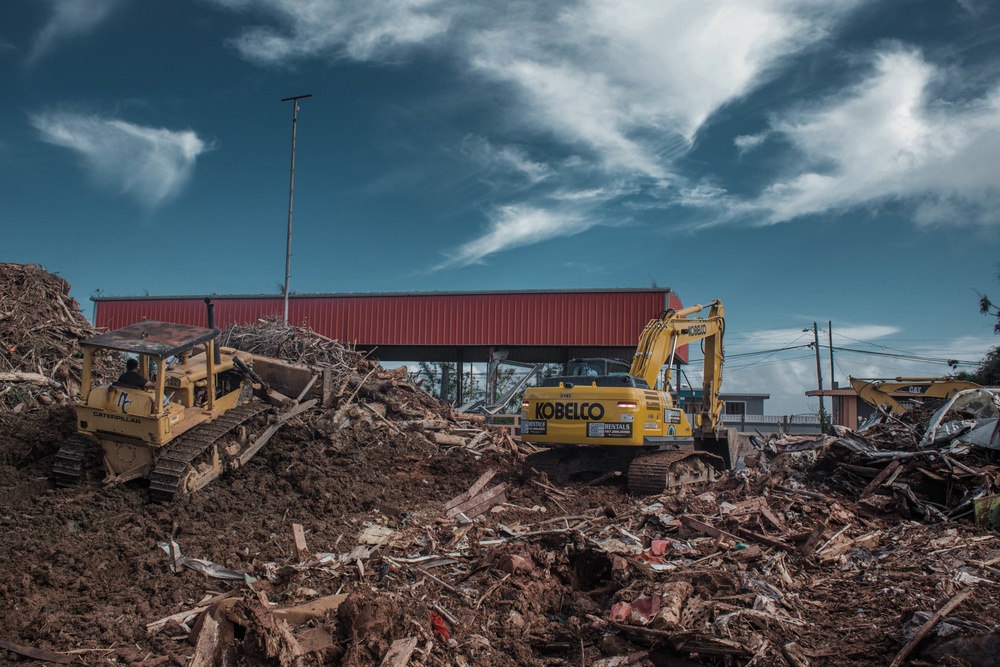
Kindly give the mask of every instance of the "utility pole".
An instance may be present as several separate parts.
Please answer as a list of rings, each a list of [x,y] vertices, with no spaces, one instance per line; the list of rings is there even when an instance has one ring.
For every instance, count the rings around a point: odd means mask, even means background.
[[[830,373],[831,371],[830,379],[831,389],[838,388],[835,380],[834,359],[832,337],[832,321],[828,321],[828,338],[830,362]]]
[[[826,432],[826,416],[822,392],[823,392],[823,383],[821,371],[820,352],[818,341],[818,329],[815,321],[813,325],[815,355],[816,353],[816,364],[817,380],[819,393],[818,397],[819,405],[819,416],[821,424],[821,430]]]
[[[298,102],[301,99],[311,98],[311,93],[282,99],[282,102],[293,101],[292,130],[290,181],[286,246],[286,259],[284,289],[284,324],[288,326],[288,309],[290,266],[292,226],[292,217],[294,186],[295,157],[297,114],[299,109]]]
[[[831,390],[836,389],[837,385],[835,378],[833,345],[832,340],[832,321],[828,321],[828,337],[830,361],[830,380]],[[831,396],[831,418],[836,420],[836,399]]]

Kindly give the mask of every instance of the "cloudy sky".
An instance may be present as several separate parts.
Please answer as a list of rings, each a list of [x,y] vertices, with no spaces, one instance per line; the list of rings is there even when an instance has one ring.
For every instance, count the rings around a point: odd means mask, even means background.
[[[977,291],[997,295],[1000,254],[1000,8],[987,0],[593,0],[501,3],[440,0],[183,0],[155,3],[136,0],[7,0],[0,9],[0,261],[36,262],[65,277],[88,312],[90,295],[279,293],[284,279],[292,105],[281,98],[312,93],[299,107],[291,289],[300,293],[671,286],[686,305],[721,298],[728,309],[726,390],[771,393],[771,412],[807,412],[816,406],[801,393],[815,384],[815,364],[804,328],[832,321],[836,377],[946,373],[942,359],[976,360],[998,341],[977,309]],[[824,348],[824,381],[831,379]]]

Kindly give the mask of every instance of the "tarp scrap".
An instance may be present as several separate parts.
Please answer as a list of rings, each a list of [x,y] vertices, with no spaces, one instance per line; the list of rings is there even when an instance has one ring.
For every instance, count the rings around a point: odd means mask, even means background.
[[[172,539],[168,542],[160,542],[156,544],[171,557],[171,568],[173,572],[177,573],[184,567],[197,571],[208,577],[225,580],[243,581],[246,577],[245,573],[230,569],[207,560],[183,556],[178,543]]]

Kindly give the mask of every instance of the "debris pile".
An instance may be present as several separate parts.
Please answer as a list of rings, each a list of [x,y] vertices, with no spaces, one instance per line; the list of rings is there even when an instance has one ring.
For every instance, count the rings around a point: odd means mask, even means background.
[[[351,347],[301,327],[287,326],[275,318],[263,318],[250,325],[231,325],[220,334],[220,343],[240,350],[301,365],[314,379],[314,392],[322,402],[323,411],[314,411],[305,418],[316,435],[329,441],[346,441],[353,446],[389,437],[404,441],[414,451],[435,452],[441,447],[462,447],[479,454],[489,450],[513,453],[519,448],[505,432],[485,428],[482,416],[456,413],[449,405],[416,386],[409,380],[406,367],[388,370]]]
[[[300,364],[321,398],[316,407],[295,417],[246,465],[170,505],[153,504],[143,483],[52,489],[48,482],[54,443],[73,432],[70,410],[36,400],[0,414],[0,571],[0,662],[28,657],[59,664],[196,665],[555,666],[687,665],[828,666],[867,664],[994,665],[1000,620],[1000,545],[996,531],[964,520],[964,513],[995,491],[997,473],[989,447],[961,442],[989,423],[971,400],[913,422],[887,422],[865,431],[769,440],[718,481],[650,497],[629,496],[621,482],[554,484],[543,476],[520,477],[525,445],[440,402],[409,382],[404,369],[390,371],[336,341],[266,321],[225,331],[223,344]],[[70,346],[62,366],[70,368],[76,351]],[[39,371],[50,377],[58,360]]]
[[[898,417],[887,413],[872,424],[857,432],[838,427],[836,436],[801,436],[768,442],[767,449],[777,455],[772,461],[771,478],[777,479],[797,468],[799,479],[807,472],[812,479],[820,479],[866,508],[925,522],[961,520],[972,520],[982,527],[1000,529],[1000,467],[997,463],[1000,446],[998,420],[1000,399],[986,389],[971,389],[960,392],[947,401],[932,400]]]
[[[308,329],[284,324],[278,317],[259,319],[252,325],[231,325],[222,331],[219,338],[220,344],[255,354],[281,359],[291,363],[332,367],[344,371],[361,371],[362,367],[370,371],[378,365],[347,345],[325,337]]]
[[[10,410],[15,412],[38,405],[66,404],[78,393],[82,366],[78,353],[80,340],[98,334],[83,315],[77,301],[69,296],[70,286],[65,280],[33,264],[0,263],[0,411]],[[100,365],[98,372],[114,372],[105,367],[114,363]]]

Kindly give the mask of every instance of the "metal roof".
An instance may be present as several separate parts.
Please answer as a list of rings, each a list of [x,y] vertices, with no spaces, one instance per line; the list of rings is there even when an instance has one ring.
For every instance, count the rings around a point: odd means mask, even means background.
[[[462,291],[458,290],[415,292],[371,292],[289,293],[289,300],[315,298],[350,298],[385,297],[451,296],[486,295],[567,294],[608,293],[672,293],[671,288],[585,288],[518,290],[476,290]],[[265,294],[227,295],[219,294],[210,295],[112,296],[91,296],[90,300],[95,302],[108,301],[117,301],[186,300],[191,299],[203,301],[206,297],[213,300],[236,299],[283,299],[283,295]]]
[[[195,346],[213,339],[219,334],[219,330],[169,322],[143,321],[119,329],[84,340],[81,345],[112,349],[164,358],[181,353]]]

